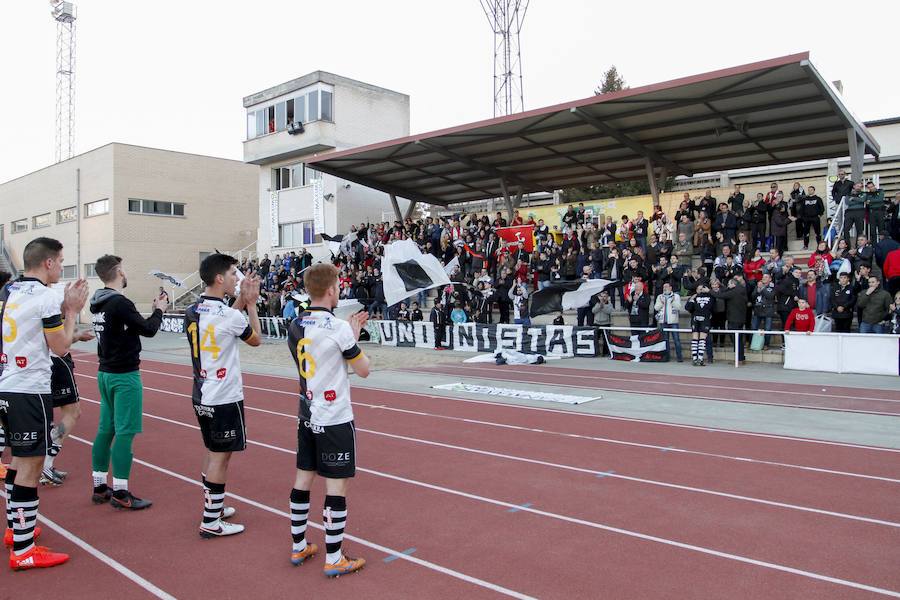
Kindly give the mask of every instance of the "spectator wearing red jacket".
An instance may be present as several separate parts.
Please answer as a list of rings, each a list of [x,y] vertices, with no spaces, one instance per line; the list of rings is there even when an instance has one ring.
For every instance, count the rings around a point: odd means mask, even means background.
[[[831,253],[826,242],[823,241],[818,243],[817,248],[810,257],[807,262],[808,267],[813,268],[815,266],[817,258],[821,258],[830,266],[834,258]]]
[[[791,311],[785,323],[785,331],[790,331],[805,332],[808,334],[813,332],[815,328],[815,314],[813,310],[809,308],[809,304],[806,300],[802,298],[798,300],[798,306]]]
[[[760,281],[763,273],[762,269],[766,262],[762,257],[759,248],[754,249],[754,250],[752,259],[744,261],[743,268],[747,282],[752,285],[751,289],[755,289],[756,283]]]
[[[900,290],[900,249],[895,249],[888,253],[883,264],[883,278],[885,283],[885,287],[890,293],[895,294]]]

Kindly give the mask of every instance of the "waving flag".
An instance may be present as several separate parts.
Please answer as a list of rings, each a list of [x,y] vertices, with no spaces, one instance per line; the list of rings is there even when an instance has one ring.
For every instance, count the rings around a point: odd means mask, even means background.
[[[621,336],[607,333],[606,338],[611,358],[615,360],[642,362],[669,362],[669,349],[665,334],[660,328],[630,336]]]
[[[320,234],[334,257],[343,254],[352,258],[351,246],[358,238],[358,233],[354,231],[347,234],[337,235]]]
[[[551,285],[532,294],[530,315],[531,317],[583,307],[589,304],[591,297],[599,293],[614,282],[603,279],[560,282]]]
[[[531,225],[523,225],[521,226],[507,227],[497,228],[495,231],[499,238],[510,244],[516,244],[523,241],[525,250],[530,253],[534,251],[534,227]]]
[[[438,259],[430,254],[423,254],[415,242],[411,240],[398,240],[386,246],[382,262],[383,284],[386,303],[391,306],[422,291],[451,283],[447,274]]]
[[[162,280],[167,281],[178,287],[183,287],[184,283],[180,280],[169,274],[162,272],[158,270],[152,270],[149,274],[154,276]]]

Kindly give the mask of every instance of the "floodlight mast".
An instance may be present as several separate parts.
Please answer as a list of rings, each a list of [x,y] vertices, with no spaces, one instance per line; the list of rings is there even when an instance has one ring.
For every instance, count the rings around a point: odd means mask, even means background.
[[[51,0],[51,13],[57,24],[56,98],[56,138],[55,161],[59,162],[72,157],[74,153],[74,93],[75,71],[76,10],[74,3],[57,0]]]
[[[507,115],[524,111],[524,105],[520,34],[530,0],[479,0],[494,34],[493,52],[494,60],[494,116]]]

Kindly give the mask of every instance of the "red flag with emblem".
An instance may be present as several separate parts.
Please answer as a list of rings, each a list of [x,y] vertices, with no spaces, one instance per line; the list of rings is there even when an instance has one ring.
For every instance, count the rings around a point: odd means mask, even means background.
[[[495,231],[499,238],[510,244],[515,244],[519,242],[524,242],[524,249],[530,253],[534,251],[534,227],[530,225],[498,228]]]

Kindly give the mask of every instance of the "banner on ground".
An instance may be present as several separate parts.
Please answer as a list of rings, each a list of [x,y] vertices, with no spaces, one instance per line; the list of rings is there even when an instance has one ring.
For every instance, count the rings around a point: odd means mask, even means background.
[[[462,323],[449,326],[444,337],[444,345],[453,350],[471,352],[492,353],[505,349],[548,356],[571,357],[593,357],[599,355],[598,330],[588,327],[541,325],[529,326],[509,324],[494,324]],[[409,322],[405,321],[373,321],[377,331],[377,338],[383,346],[435,348],[433,323],[427,321]]]

